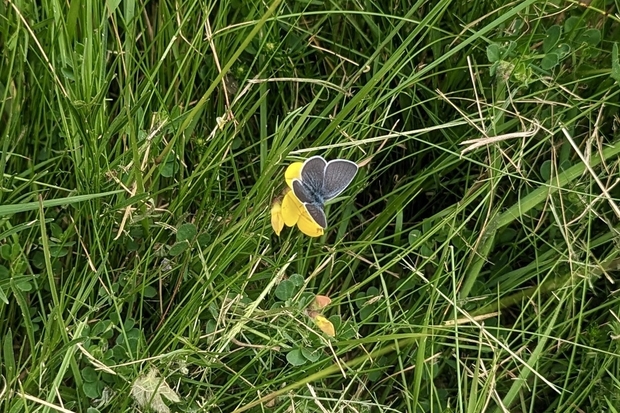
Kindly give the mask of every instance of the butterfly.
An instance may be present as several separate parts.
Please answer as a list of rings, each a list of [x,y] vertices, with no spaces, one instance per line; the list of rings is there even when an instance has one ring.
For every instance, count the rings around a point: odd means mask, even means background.
[[[324,210],[324,204],[328,201],[336,197],[346,189],[354,178],[357,172],[358,168],[357,164],[351,161],[343,159],[337,159],[327,162],[322,156],[314,156],[304,161],[300,174],[300,178],[293,179],[292,184],[293,193],[304,206],[307,212],[316,223],[323,228],[327,228],[327,222]]]

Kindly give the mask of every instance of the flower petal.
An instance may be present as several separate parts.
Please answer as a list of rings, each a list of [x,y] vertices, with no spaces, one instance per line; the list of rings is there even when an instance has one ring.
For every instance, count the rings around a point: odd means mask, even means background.
[[[284,197],[282,202],[282,206],[281,213],[285,224],[290,227],[294,226],[298,222],[299,218],[304,211],[303,207],[294,195],[292,191],[289,190]]]
[[[284,226],[284,222],[282,214],[282,209],[280,201],[277,199],[272,203],[271,214],[271,224],[273,229],[277,236],[279,236]]]
[[[303,162],[296,162],[291,164],[287,167],[287,168],[285,172],[285,179],[288,186],[288,187],[292,189],[292,183],[293,179],[299,179],[301,175],[301,171],[303,164]]]
[[[336,334],[334,326],[328,319],[321,315],[318,315],[313,319],[318,328],[320,329],[326,334],[334,338]]]
[[[324,308],[330,304],[331,303],[331,299],[327,296],[321,295],[316,295],[313,301],[310,305],[311,310],[319,310]]]
[[[304,213],[300,215],[297,224],[298,228],[306,235],[313,237],[318,237],[324,234],[324,229],[308,216],[304,209]]]

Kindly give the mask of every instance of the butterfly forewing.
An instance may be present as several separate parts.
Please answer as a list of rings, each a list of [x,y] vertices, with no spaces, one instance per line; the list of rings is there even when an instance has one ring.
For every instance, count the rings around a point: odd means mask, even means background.
[[[314,200],[311,193],[301,181],[295,178],[292,183],[293,191],[294,194],[301,203],[310,203],[314,202]]]
[[[351,161],[338,159],[328,162],[325,169],[322,192],[324,201],[334,198],[344,191],[353,180],[357,172],[358,168],[357,164]]]
[[[327,223],[325,214],[323,209],[321,205],[317,204],[311,204],[309,203],[304,205],[308,213],[311,217],[317,224],[323,228],[327,228]]]
[[[308,191],[309,190],[315,197],[321,195],[321,190],[323,186],[325,170],[327,163],[321,156],[315,156],[306,160],[303,165],[301,171],[301,180]]]

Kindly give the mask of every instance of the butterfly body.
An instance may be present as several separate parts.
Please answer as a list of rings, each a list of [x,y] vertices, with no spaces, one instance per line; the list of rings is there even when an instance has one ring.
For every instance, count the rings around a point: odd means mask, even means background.
[[[292,184],[294,194],[303,205],[308,213],[316,223],[323,228],[327,227],[326,217],[323,209],[326,202],[336,197],[346,189],[356,175],[358,168],[357,164],[349,160],[339,159],[332,160],[328,162],[320,156],[315,156],[306,160],[301,169],[300,179],[294,179]]]

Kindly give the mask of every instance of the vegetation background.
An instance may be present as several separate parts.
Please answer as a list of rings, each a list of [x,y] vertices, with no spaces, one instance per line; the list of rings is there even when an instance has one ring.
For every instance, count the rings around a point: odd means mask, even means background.
[[[207,411],[298,412],[620,412],[620,302],[618,293],[620,192],[618,184],[620,65],[620,4],[617,0],[431,1],[53,0],[1,0],[0,9],[0,399],[1,412]],[[354,160],[362,166],[354,182],[328,210],[329,227],[321,238],[308,238],[293,227],[276,237],[270,225],[270,204],[283,190],[285,166],[315,154]],[[323,333],[305,311],[317,293],[331,297],[332,303],[322,310],[336,328],[335,338]]]

